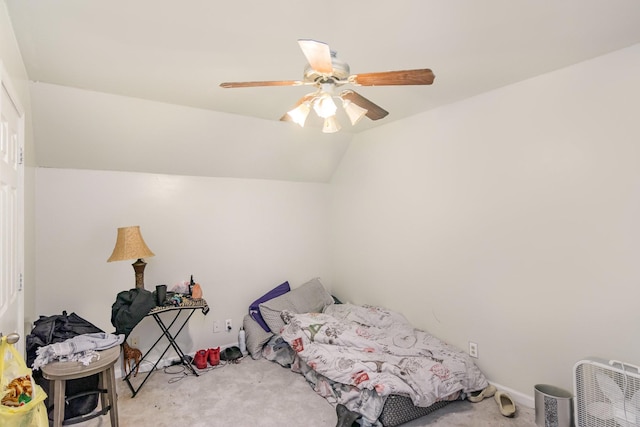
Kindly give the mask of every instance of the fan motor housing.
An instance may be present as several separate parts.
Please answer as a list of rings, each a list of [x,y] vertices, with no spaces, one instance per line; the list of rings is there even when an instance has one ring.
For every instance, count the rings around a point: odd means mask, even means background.
[[[337,58],[335,51],[331,51],[332,68],[332,73],[329,75],[321,73],[315,70],[308,64],[307,65],[304,70],[304,81],[308,82],[327,83],[347,80],[350,75],[350,68],[347,63]]]

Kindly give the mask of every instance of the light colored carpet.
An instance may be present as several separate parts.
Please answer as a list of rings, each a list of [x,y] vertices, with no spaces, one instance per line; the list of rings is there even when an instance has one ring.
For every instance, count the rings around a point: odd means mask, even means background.
[[[247,357],[237,364],[231,364],[203,371],[199,377],[184,374],[181,366],[168,367],[153,373],[134,399],[126,383],[118,379],[118,406],[120,427],[160,427],[187,426],[192,427],[225,426],[331,427],[336,426],[337,418],[334,407],[314,392],[302,376],[265,359],[255,361]],[[467,401],[455,402],[433,413],[404,425],[404,427],[440,426],[535,427],[534,409],[519,407],[515,418],[502,417],[493,398],[474,404]],[[91,427],[105,427],[110,425],[109,416],[105,415],[81,425]],[[141,373],[133,381],[141,381]]]

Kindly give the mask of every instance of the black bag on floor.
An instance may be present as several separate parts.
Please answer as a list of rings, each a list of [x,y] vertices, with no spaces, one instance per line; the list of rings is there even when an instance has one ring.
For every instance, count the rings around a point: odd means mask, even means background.
[[[74,313],[69,314],[65,311],[60,315],[42,316],[34,323],[34,327],[26,339],[27,364],[31,369],[37,356],[36,350],[41,347],[63,341],[81,334],[105,332],[96,326]],[[91,413],[98,405],[98,394],[93,392],[98,391],[99,373],[88,377],[66,381],[66,396],[72,396],[84,393],[93,393],[69,400],[65,408],[65,419],[71,418]],[[33,378],[45,391],[49,395],[50,383],[48,379],[43,378],[41,370],[33,370]],[[49,398],[45,405],[50,406]]]

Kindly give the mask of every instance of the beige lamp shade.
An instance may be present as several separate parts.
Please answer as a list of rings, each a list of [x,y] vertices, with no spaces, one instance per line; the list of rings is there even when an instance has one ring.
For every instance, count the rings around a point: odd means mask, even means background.
[[[137,259],[153,256],[155,255],[147,246],[142,237],[139,226],[131,226],[129,227],[122,227],[117,229],[117,239],[115,247],[112,254],[107,262]]]
[[[140,288],[144,289],[144,277],[143,275],[146,264],[142,258],[147,257],[154,256],[154,253],[148,248],[141,235],[139,226],[126,227],[118,228],[116,244],[112,254],[107,262],[126,260],[137,259],[132,265],[135,272],[135,280],[136,288]]]

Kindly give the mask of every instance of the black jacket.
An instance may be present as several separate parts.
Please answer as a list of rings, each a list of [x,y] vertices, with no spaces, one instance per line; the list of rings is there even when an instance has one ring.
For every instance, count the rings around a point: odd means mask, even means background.
[[[126,339],[137,324],[148,314],[150,310],[156,306],[155,298],[153,297],[153,293],[141,288],[138,288],[118,293],[116,300],[112,306],[111,324],[116,328],[116,334],[124,334]]]

